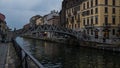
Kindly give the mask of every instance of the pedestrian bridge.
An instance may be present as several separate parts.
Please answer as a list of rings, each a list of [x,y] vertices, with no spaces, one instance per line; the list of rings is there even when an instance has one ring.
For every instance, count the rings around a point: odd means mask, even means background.
[[[27,35],[35,33],[44,32],[53,32],[60,33],[74,37],[80,40],[84,39],[82,37],[82,33],[74,30],[63,27],[54,25],[43,24],[45,25],[41,25],[37,27],[33,28],[32,28],[25,33]]]

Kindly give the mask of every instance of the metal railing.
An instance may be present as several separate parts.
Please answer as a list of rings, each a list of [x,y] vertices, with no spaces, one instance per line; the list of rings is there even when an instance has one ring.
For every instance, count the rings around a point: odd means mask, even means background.
[[[44,68],[42,64],[36,59],[26,50],[21,46],[14,40],[12,40],[13,44],[13,48],[14,47],[16,52],[19,59],[19,63],[20,62],[18,67],[21,68]]]
[[[85,25],[85,28],[88,29],[93,29],[94,28],[94,24],[89,24],[91,25]]]
[[[104,23],[103,26],[105,28],[110,28],[111,27],[111,23]]]

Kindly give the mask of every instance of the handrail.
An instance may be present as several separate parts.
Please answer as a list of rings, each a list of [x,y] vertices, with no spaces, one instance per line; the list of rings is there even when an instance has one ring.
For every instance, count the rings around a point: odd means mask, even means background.
[[[13,40],[14,46],[16,48],[17,47],[20,48],[21,51],[21,53],[24,52],[24,53],[27,57],[24,58],[26,58],[29,57],[34,63],[38,68],[44,68],[45,67],[26,50],[21,46],[15,40]],[[23,56],[20,56],[18,55],[20,58],[23,58]],[[21,60],[21,61],[24,60],[24,59]],[[18,50],[17,52],[19,52]],[[20,66],[23,67],[23,66]],[[25,68],[27,68],[25,67]],[[16,49],[17,50],[17,49]],[[18,53],[19,54],[19,53]],[[21,54],[22,55],[22,54]],[[26,61],[26,60],[25,61]],[[26,64],[26,63],[25,63]],[[21,64],[22,65],[22,64]],[[27,67],[28,67],[28,66]]]

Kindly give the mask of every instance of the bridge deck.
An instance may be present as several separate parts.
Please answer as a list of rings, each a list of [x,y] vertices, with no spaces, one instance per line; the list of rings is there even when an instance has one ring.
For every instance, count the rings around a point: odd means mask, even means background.
[[[4,68],[5,67],[6,57],[7,57],[8,45],[3,43],[0,43],[0,68]]]

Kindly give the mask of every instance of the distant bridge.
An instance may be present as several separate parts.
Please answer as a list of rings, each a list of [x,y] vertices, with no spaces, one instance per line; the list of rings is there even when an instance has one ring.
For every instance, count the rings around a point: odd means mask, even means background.
[[[32,28],[28,31],[27,31],[26,35],[32,34],[33,33],[46,32],[53,32],[65,34],[71,36],[72,36],[78,39],[78,40],[82,40],[83,39],[82,34],[82,33],[74,30],[63,27],[54,25],[43,24],[45,25],[41,25],[36,28]]]

